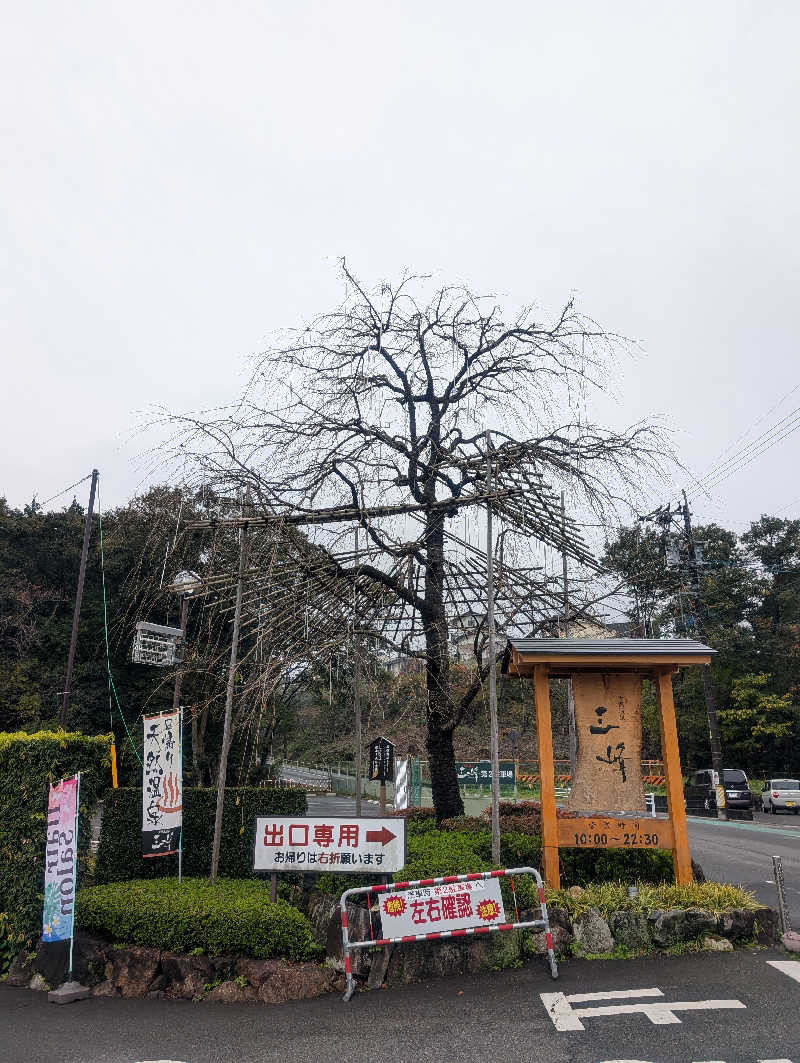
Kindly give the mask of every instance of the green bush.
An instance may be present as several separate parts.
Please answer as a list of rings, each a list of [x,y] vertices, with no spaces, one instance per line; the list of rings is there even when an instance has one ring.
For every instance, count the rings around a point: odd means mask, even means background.
[[[110,736],[91,736],[67,732],[29,733],[0,733],[0,974],[5,969],[11,956],[23,948],[30,948],[41,929],[48,785],[81,772],[80,809],[78,847],[78,878],[82,878],[88,849],[89,827],[87,813],[109,781]]]
[[[413,807],[392,813],[393,816],[405,819],[407,826],[407,835],[418,834],[437,829],[434,809],[426,807]]]
[[[404,881],[481,871],[487,867],[486,847],[491,853],[491,837],[488,831],[483,834],[432,830],[420,835],[409,837],[406,868],[394,875],[394,881]]]
[[[562,883],[565,887],[576,885],[583,886],[589,883],[635,881],[656,884],[674,881],[674,870],[671,852],[664,850],[634,849],[599,849],[561,848],[560,853],[562,872]]]
[[[176,879],[138,880],[83,888],[77,895],[77,921],[86,930],[106,935],[118,943],[133,944],[181,952],[196,950],[212,955],[224,952],[250,955],[260,958],[285,957],[295,960],[309,960],[323,951],[315,941],[310,923],[300,911],[283,900],[270,903],[268,886],[253,880],[220,879],[215,886],[210,886],[206,879],[185,879],[179,885]]]
[[[126,880],[177,876],[177,856],[144,859],[141,854],[141,822],[142,792],[140,788],[123,788],[107,791],[104,802],[103,821],[94,879],[99,884]],[[231,879],[253,876],[254,821],[257,816],[306,816],[307,804],[305,790],[251,787],[247,788],[225,788],[219,872]],[[217,790],[188,788],[184,790],[183,835],[183,869],[186,876],[201,876],[209,874],[217,795]]]

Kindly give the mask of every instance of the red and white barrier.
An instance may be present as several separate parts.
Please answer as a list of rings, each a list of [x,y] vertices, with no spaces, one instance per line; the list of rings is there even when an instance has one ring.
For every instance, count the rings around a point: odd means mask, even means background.
[[[413,942],[480,935],[518,929],[536,929],[545,931],[547,953],[551,976],[557,979],[558,973],[542,880],[538,871],[531,866],[411,881],[352,888],[341,894],[340,903],[342,934],[346,979],[346,990],[343,1000],[348,1002],[356,988],[352,970],[351,952],[355,950]],[[358,894],[393,894],[416,889],[466,882],[472,882],[509,877],[513,886],[513,876],[529,874],[536,880],[541,918],[523,922],[509,922],[461,927],[455,929],[377,938],[363,941],[350,941],[346,907],[347,901]]]

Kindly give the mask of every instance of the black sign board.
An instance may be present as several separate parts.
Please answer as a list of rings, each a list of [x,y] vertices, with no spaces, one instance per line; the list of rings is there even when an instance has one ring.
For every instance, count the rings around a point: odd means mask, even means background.
[[[492,776],[492,766],[490,761],[481,761],[477,762],[456,762],[457,779],[460,785],[474,785],[487,786],[491,784]],[[515,781],[515,761],[499,761],[499,780],[501,785],[513,785]]]
[[[369,748],[369,779],[383,783],[394,780],[394,745],[383,737],[378,737],[371,742]]]

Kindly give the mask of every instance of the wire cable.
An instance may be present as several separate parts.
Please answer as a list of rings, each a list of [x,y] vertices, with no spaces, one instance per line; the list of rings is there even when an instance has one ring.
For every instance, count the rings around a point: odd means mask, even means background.
[[[49,498],[40,503],[36,503],[41,507],[44,507],[50,502],[60,497],[81,484],[91,479],[92,474],[91,473],[86,476],[58,492]]]

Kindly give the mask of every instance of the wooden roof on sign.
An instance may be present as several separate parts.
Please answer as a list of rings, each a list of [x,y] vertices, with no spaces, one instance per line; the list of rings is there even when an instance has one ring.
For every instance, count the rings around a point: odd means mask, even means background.
[[[551,675],[565,675],[578,671],[632,671],[651,672],[656,669],[675,669],[685,666],[710,664],[712,654],[716,652],[707,645],[691,639],[626,639],[618,638],[596,639],[563,638],[559,639],[510,639],[503,670],[510,674],[530,675],[536,665],[546,665]]]

